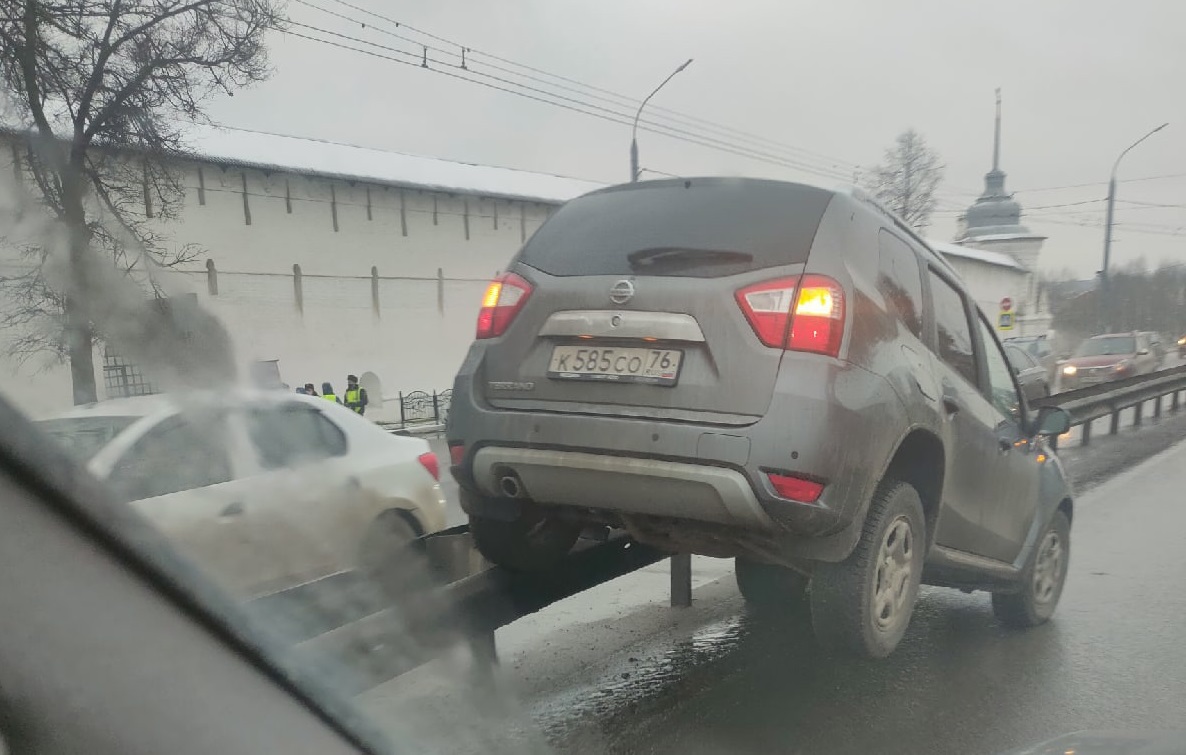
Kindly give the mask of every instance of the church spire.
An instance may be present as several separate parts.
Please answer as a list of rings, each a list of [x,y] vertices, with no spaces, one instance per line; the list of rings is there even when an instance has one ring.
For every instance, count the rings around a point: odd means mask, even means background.
[[[962,238],[969,239],[987,235],[1028,235],[1029,231],[1021,223],[1021,207],[1005,189],[1006,173],[1001,169],[1000,154],[1001,150],[1002,106],[1001,88],[996,88],[995,93],[995,114],[992,165],[991,169],[985,176],[984,191],[964,215],[965,227]]]
[[[1000,168],[1001,124],[1001,91],[999,87],[995,90],[996,96],[996,111],[994,131],[994,138],[992,168],[985,176],[985,190],[981,197],[986,198],[992,197],[997,198],[1010,196],[1006,193],[1004,186],[1005,182],[1005,174]]]
[[[999,171],[1000,155],[1001,129],[1001,88],[995,89],[996,99],[996,112],[994,142],[992,170],[995,172]]]

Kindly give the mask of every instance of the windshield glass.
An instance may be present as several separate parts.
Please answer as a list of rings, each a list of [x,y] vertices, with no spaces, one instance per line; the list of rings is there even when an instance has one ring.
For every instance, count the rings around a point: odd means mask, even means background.
[[[541,227],[518,255],[517,261],[553,275],[669,275],[718,277],[760,268],[805,262],[820,219],[830,199],[830,194],[815,188],[767,182],[737,182],[720,179],[696,179],[683,182],[668,181],[595,193],[568,203]]]
[[[731,2],[393,2],[389,0],[0,0],[0,400],[31,423],[0,430],[0,471],[40,472],[106,493],[78,504],[117,531],[80,530],[91,551],[175,555],[185,620],[242,634],[245,657],[344,727],[378,733],[377,753],[1002,753],[1086,726],[1176,728],[1186,705],[1186,505],[1186,339],[1186,247],[1186,2]],[[6,658],[60,658],[36,629],[14,629],[6,589],[40,609],[40,580],[0,572],[0,754],[11,711],[50,697],[80,725],[100,719],[105,737],[128,729],[120,716],[95,716],[74,693],[92,691],[139,711],[70,663],[23,680],[74,683],[53,693],[11,686]],[[163,703],[195,677],[176,656],[140,665],[161,675],[138,694]],[[71,604],[131,627],[140,612],[87,595]],[[99,664],[114,668],[88,622],[62,622]],[[184,714],[166,726],[184,744],[201,727]],[[230,689],[210,710],[256,710]],[[26,446],[67,450],[42,464],[25,458]]]
[[[1089,339],[1083,342],[1073,355],[1080,356],[1130,355],[1136,352],[1135,338],[1131,336],[1109,336],[1111,337]]]
[[[74,457],[81,462],[87,462],[121,432],[140,418],[133,416],[94,416],[82,418],[68,418],[38,421],[37,425],[44,431],[67,448]]]

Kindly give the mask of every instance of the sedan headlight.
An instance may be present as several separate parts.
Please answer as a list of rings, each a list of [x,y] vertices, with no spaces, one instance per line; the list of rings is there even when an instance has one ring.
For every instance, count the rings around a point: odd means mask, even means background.
[[[1062,374],[1069,376],[1074,376],[1077,372],[1077,367],[1074,365],[1065,365],[1062,369]]]
[[[1132,365],[1131,361],[1126,359],[1116,364],[1114,368],[1117,372],[1123,372],[1128,370]]]
[[[1179,346],[1186,345],[1186,337],[1183,337],[1178,339],[1177,343]]]

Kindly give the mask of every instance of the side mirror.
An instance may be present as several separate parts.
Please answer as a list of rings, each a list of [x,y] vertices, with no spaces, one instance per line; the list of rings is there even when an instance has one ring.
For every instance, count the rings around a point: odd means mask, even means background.
[[[1059,407],[1049,406],[1042,406],[1033,424],[1034,435],[1043,436],[1054,436],[1068,432],[1071,426],[1071,416],[1067,411]]]

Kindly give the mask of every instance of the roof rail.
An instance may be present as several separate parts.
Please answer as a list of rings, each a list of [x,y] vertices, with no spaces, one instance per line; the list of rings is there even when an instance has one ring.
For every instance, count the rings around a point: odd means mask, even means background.
[[[934,250],[906,221],[867,191],[857,186],[844,186],[840,191],[848,194],[856,200],[867,205],[883,216],[925,249],[950,273],[959,278],[959,274],[943,255]]]

